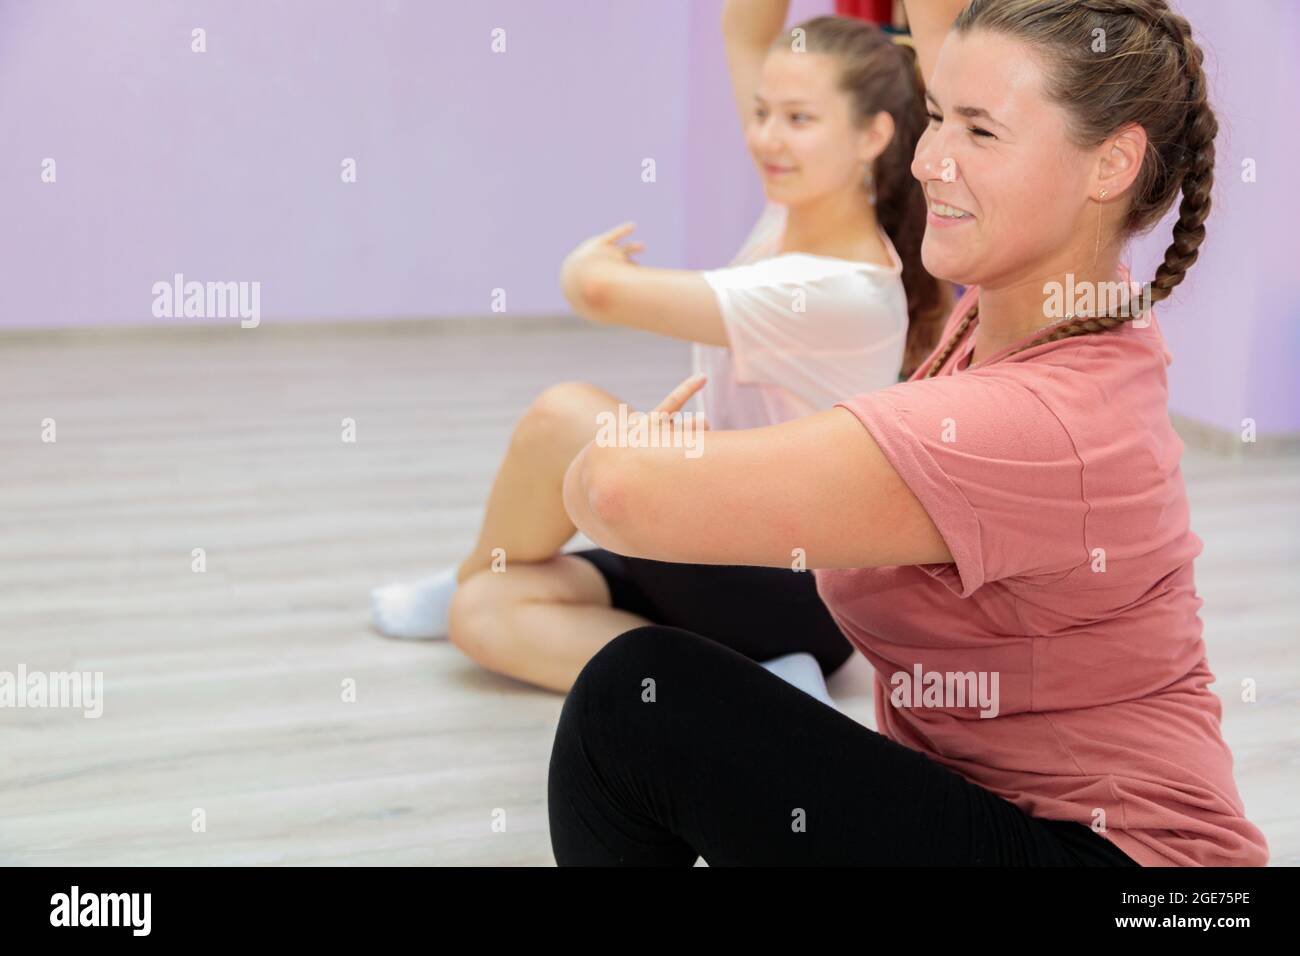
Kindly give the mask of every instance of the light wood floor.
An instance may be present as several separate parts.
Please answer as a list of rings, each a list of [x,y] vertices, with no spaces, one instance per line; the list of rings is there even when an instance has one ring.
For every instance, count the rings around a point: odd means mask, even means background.
[[[535,330],[416,324],[195,332],[10,336],[0,340],[0,669],[103,671],[104,715],[91,721],[72,711],[0,709],[0,864],[552,864],[545,813],[546,766],[562,698],[480,671],[449,645],[384,641],[368,627],[368,587],[458,559],[472,540],[488,482],[517,413],[547,384],[570,378],[591,380],[645,408],[687,373],[685,346],[634,333],[545,322]],[[1189,450],[1184,461],[1196,528],[1207,544],[1197,569],[1211,662],[1248,814],[1269,836],[1274,864],[1300,864],[1300,816],[1297,812],[1300,595],[1300,470],[1295,459],[1227,461]],[[869,669],[859,656],[835,676],[830,689],[846,711],[871,727]],[[1237,689],[1245,676],[1258,681],[1258,702],[1242,704]],[[339,439],[344,417],[357,420],[356,444]],[[191,573],[191,551],[206,549],[207,573]],[[44,418],[56,421],[57,443],[39,441]],[[355,680],[356,703],[341,701],[341,686]],[[206,812],[206,832],[190,827],[196,807]],[[491,827],[497,810],[505,812],[505,833]]]

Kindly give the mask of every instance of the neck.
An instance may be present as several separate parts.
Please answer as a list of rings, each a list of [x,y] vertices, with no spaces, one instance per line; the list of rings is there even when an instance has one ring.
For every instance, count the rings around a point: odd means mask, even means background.
[[[971,361],[972,365],[1031,336],[1044,327],[1064,320],[1067,313],[1081,312],[1094,314],[1106,308],[1106,296],[1094,294],[1091,300],[1075,308],[1083,300],[1082,291],[1090,284],[1094,292],[1108,288],[1107,284],[1120,282],[1119,249],[1102,249],[1096,267],[1084,271],[1077,268],[1066,268],[1063,263],[1036,267],[1034,271],[1008,280],[980,286],[978,303],[979,313]],[[1069,254],[1062,259],[1077,262],[1084,256]],[[1089,247],[1085,260],[1092,260],[1093,250]],[[1062,290],[1054,296],[1047,289]]]
[[[829,193],[788,207],[782,251],[843,256],[846,251],[856,249],[877,236],[877,221],[874,209],[860,188],[855,187],[850,193],[839,192]]]

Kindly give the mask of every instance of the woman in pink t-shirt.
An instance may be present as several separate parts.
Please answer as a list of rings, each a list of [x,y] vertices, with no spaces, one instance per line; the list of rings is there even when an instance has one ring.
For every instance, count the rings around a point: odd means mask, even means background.
[[[722,26],[741,119],[769,201],[730,267],[701,271],[646,268],[629,259],[640,244],[618,245],[630,232],[626,224],[581,244],[567,259],[560,278],[577,313],[601,323],[622,325],[694,342],[694,369],[708,378],[709,388],[698,396],[712,428],[761,427],[830,408],[843,396],[886,387],[923,360],[937,340],[951,295],[919,265],[926,201],[907,167],[926,120],[914,53],[863,21],[819,16],[782,35],[786,0],[727,4]],[[390,637],[447,637],[482,666],[549,688],[566,691],[583,665],[602,644],[639,622],[683,623],[708,630],[703,619],[659,606],[688,586],[709,591],[721,585],[707,569],[683,583],[670,570],[594,549],[560,555],[575,529],[562,504],[561,481],[571,459],[596,434],[601,414],[618,415],[620,400],[592,384],[566,383],[546,390],[519,423],[491,491],[477,545],[461,564],[425,580],[375,589],[372,597],[377,627]],[[808,651],[826,673],[848,658],[853,650],[819,601],[809,575],[769,572],[765,590],[775,614],[788,610],[805,635],[752,649],[771,658]],[[673,397],[677,408],[698,390],[698,384]]]
[[[566,700],[551,759],[548,814],[559,863],[853,863],[1263,865],[1269,850],[1237,792],[1201,631],[1192,564],[1202,545],[1190,527],[1177,438],[1166,411],[1168,354],[1151,304],[1167,298],[1196,260],[1210,206],[1217,123],[1207,99],[1201,52],[1186,21],[1160,0],[971,0],[912,0],[906,5],[928,84],[931,123],[911,164],[931,203],[922,256],[931,273],[967,285],[936,352],[905,382],[796,421],[748,431],[710,432],[701,455],[685,458],[677,448],[586,447],[565,475],[565,502],[578,526],[606,549],[647,560],[784,567],[799,554],[836,622],[875,668],[876,733],[792,688],[742,656],[682,628],[642,627],[620,635],[585,667]],[[1120,258],[1127,237],[1156,223],[1182,192],[1171,243],[1150,284],[1134,288]]]

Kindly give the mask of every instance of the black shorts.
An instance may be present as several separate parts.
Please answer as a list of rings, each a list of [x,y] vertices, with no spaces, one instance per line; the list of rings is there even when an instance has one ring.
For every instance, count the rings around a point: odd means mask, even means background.
[[[827,676],[851,658],[853,650],[817,593],[813,572],[764,567],[682,564],[627,557],[600,548],[569,553],[593,563],[609,586],[612,606],[644,618],[651,623],[679,627],[709,638],[759,662],[801,651],[813,655]]]

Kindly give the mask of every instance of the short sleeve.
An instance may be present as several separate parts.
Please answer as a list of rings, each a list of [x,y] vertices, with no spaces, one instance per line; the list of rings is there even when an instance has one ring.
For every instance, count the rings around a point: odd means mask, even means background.
[[[836,398],[895,382],[906,333],[906,297],[899,281],[897,290],[847,263],[830,262],[817,257],[789,254],[747,264],[702,272],[718,300],[738,381],[776,385],[806,396],[828,395],[821,407],[828,407]],[[864,371],[887,365],[890,375],[880,381],[868,381]]]
[[[1032,388],[1013,377],[964,373],[904,383],[836,403],[853,413],[874,438],[888,460],[931,517],[954,558],[954,563],[920,566],[963,598],[987,583],[1011,578],[1061,574],[1086,562],[1085,528],[1088,506],[1083,494],[1083,467],[1065,426]]]

